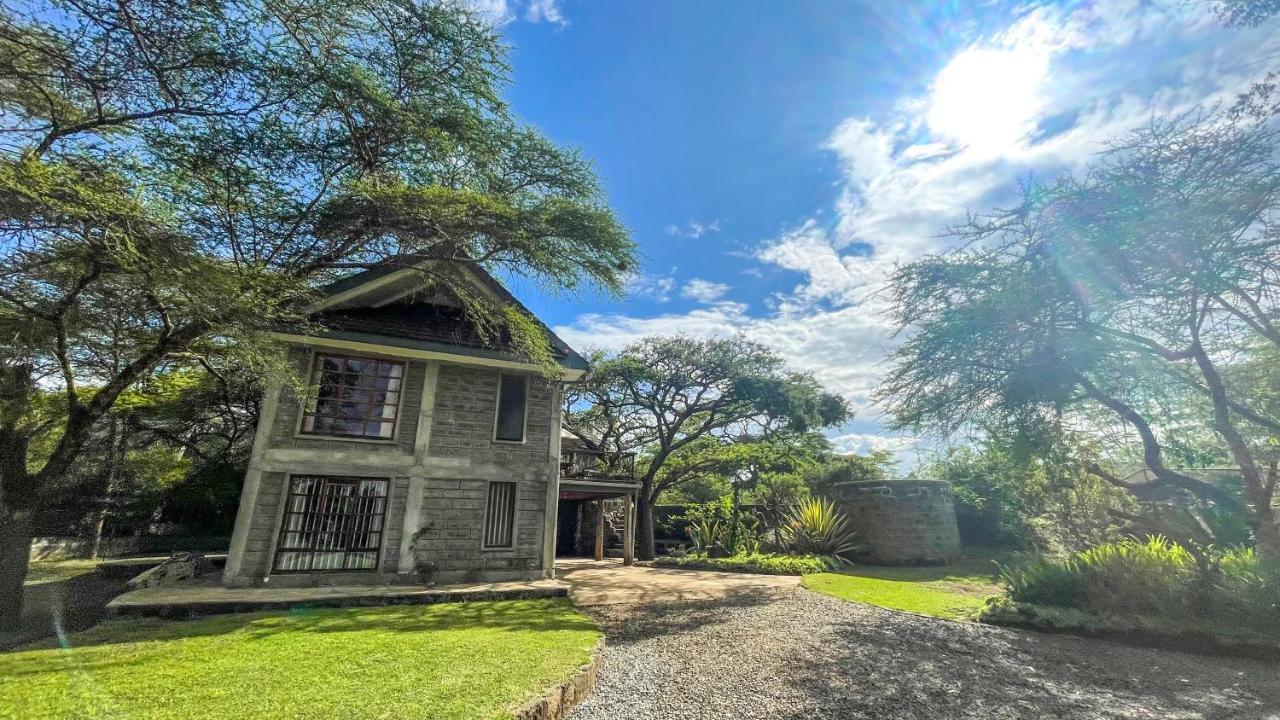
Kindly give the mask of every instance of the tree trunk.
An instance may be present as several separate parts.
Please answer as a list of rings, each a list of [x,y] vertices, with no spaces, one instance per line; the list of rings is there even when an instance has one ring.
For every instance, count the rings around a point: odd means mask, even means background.
[[[1260,510],[1256,509],[1252,514],[1252,522],[1255,538],[1255,550],[1260,560],[1274,568],[1280,568],[1280,524],[1277,520],[1274,509],[1268,506]]]
[[[23,599],[23,588],[28,566],[33,536],[30,523],[23,519],[17,518],[6,513],[0,516],[0,630],[16,630],[21,622]]]
[[[642,560],[653,560],[656,554],[654,528],[654,520],[653,503],[646,483],[641,489],[637,496],[637,527],[636,556]]]

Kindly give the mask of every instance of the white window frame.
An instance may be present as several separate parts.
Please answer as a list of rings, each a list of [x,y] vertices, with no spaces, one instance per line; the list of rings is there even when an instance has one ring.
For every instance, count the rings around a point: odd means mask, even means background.
[[[528,421],[530,405],[530,378],[529,374],[505,373],[499,372],[495,395],[495,400],[493,418],[493,426],[491,438],[494,443],[518,445],[525,444],[528,439]],[[524,383],[524,403],[520,440],[502,439],[497,436],[499,424],[499,416],[501,405],[503,381],[507,377],[521,377]]]

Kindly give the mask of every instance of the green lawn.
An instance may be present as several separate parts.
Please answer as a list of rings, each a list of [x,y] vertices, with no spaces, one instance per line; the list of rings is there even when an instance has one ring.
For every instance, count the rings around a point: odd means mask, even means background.
[[[67,648],[30,646],[0,655],[0,718],[77,720],[103,718],[210,720],[301,718],[419,718],[437,720],[510,717],[512,709],[567,676],[586,661],[601,632],[565,599],[339,609],[318,609],[220,616],[183,622],[142,619],[114,620],[66,639]]]
[[[809,589],[843,599],[955,620],[973,619],[989,597],[1001,591],[994,562],[998,557],[988,554],[973,554],[946,566],[894,567],[858,565],[836,572],[804,576],[803,585]]]

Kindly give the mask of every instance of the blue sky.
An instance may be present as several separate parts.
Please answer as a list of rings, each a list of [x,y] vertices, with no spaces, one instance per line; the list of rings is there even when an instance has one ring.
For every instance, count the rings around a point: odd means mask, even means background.
[[[558,141],[579,147],[594,161],[612,204],[639,245],[644,260],[624,299],[550,297],[516,281],[512,289],[575,347],[615,349],[647,334],[727,335],[740,332],[775,347],[794,364],[852,400],[858,417],[830,435],[841,450],[891,449],[910,465],[927,444],[888,432],[869,398],[893,343],[880,290],[894,264],[947,248],[939,233],[948,224],[1006,201],[1022,180],[1078,169],[1111,138],[1158,115],[1229,101],[1271,68],[1280,49],[1280,27],[1222,29],[1201,4],[1180,0],[1023,3],[650,0],[469,0],[496,24],[512,49],[513,85],[506,95],[516,113]]]

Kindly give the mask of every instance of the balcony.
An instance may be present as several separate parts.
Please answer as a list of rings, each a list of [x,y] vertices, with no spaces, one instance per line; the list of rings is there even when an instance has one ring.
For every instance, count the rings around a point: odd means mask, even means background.
[[[635,453],[616,453],[580,448],[564,448],[561,455],[560,480],[562,498],[591,497],[626,494],[634,491],[637,484],[635,478]]]

